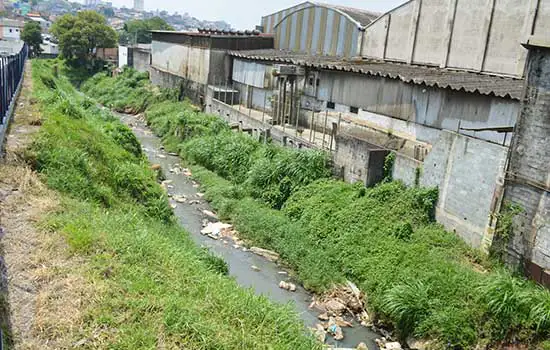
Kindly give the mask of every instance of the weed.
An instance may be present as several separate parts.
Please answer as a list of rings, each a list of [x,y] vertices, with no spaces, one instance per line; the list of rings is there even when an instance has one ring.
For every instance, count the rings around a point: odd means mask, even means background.
[[[473,348],[477,342],[496,343],[502,340],[536,342],[548,336],[548,296],[532,285],[504,270],[491,271],[492,266],[481,259],[475,259],[488,273],[483,273],[471,266],[472,257],[480,256],[454,234],[447,232],[434,221],[438,190],[419,187],[421,170],[415,173],[415,188],[408,188],[399,182],[391,181],[395,154],[391,153],[386,157],[384,169],[385,179],[384,183],[369,189],[329,179],[326,155],[320,152],[291,150],[259,143],[248,136],[231,132],[226,124],[197,111],[186,103],[166,101],[151,103],[145,113],[147,120],[169,148],[178,150],[188,162],[192,163],[194,177],[204,186],[206,195],[223,219],[231,220],[243,238],[256,245],[277,251],[307,288],[319,293],[347,280],[353,281],[367,294],[370,309],[397,328],[403,337],[410,335],[436,338],[444,348]]]
[[[131,349],[154,348],[227,349],[321,349],[321,345],[304,331],[303,325],[289,306],[274,305],[265,298],[237,286],[236,282],[225,276],[229,269],[223,260],[196,246],[185,232],[171,220],[171,212],[165,197],[131,133],[107,114],[98,112],[92,105],[79,109],[82,118],[77,120],[67,114],[70,110],[47,104],[54,94],[61,102],[70,97],[76,106],[81,99],[61,73],[56,81],[56,91],[43,84],[35,84],[35,91],[45,117],[45,122],[32,148],[34,164],[47,184],[63,194],[62,210],[50,216],[43,225],[65,236],[73,253],[79,257],[94,289],[94,297],[86,300],[83,321],[74,331],[95,336],[83,339],[85,348],[108,348]],[[36,61],[32,63],[35,76],[52,69],[48,61]],[[238,195],[237,189],[219,195]]]

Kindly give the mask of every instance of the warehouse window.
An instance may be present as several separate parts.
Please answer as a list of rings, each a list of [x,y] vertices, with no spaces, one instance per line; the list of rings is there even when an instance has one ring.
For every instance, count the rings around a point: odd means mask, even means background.
[[[333,102],[327,102],[327,109],[335,109],[335,103]]]
[[[357,107],[350,106],[350,113],[357,114],[359,113],[359,108]]]

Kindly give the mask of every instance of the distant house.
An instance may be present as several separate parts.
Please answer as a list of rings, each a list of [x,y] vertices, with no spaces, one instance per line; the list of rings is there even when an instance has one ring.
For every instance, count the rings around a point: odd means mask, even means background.
[[[16,40],[14,41],[20,40],[20,33],[23,28],[25,23],[22,21],[5,18],[1,18],[0,21],[0,40]]]
[[[42,33],[48,33],[52,24],[53,23],[39,16],[28,16],[29,19],[38,23],[42,29]]]

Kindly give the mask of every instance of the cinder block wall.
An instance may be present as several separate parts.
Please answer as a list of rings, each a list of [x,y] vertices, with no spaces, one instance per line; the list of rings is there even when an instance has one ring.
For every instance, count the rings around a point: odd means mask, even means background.
[[[517,264],[524,263],[528,274],[537,281],[550,286],[550,199],[549,195],[550,183],[550,46],[546,47],[532,47],[530,52],[527,81],[528,85],[523,107],[517,127],[516,134],[512,147],[509,169],[506,184],[505,200],[520,206],[523,211],[514,219],[513,234],[508,245],[508,258],[510,263]]]

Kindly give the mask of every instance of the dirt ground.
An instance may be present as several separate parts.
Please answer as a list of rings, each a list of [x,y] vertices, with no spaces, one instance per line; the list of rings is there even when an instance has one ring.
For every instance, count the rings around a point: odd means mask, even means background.
[[[88,283],[82,270],[83,263],[72,255],[63,237],[57,233],[49,232],[40,223],[44,216],[59,208],[59,198],[41,183],[37,175],[24,161],[25,151],[41,124],[41,118],[37,107],[32,98],[32,81],[30,64],[27,64],[22,93],[18,100],[13,123],[6,144],[6,154],[0,165],[0,246],[2,277],[1,320],[8,331],[4,336],[4,343],[11,349],[65,349],[75,347],[82,333],[83,313],[84,306],[90,300],[93,289]]]

